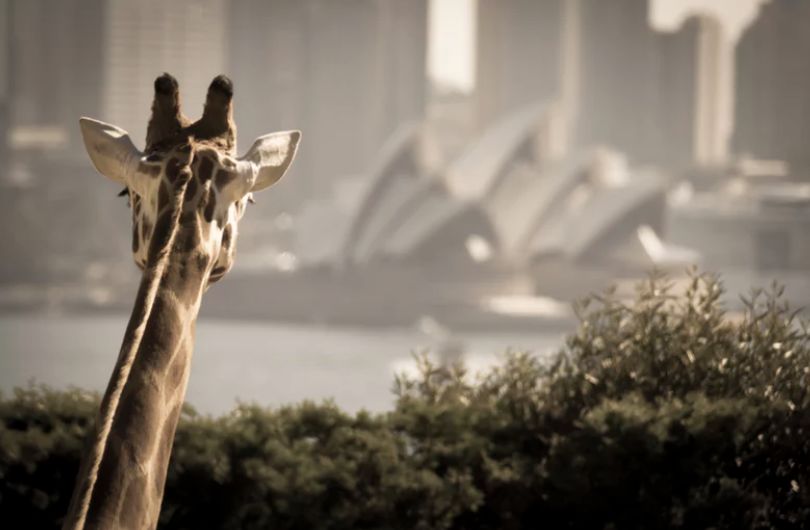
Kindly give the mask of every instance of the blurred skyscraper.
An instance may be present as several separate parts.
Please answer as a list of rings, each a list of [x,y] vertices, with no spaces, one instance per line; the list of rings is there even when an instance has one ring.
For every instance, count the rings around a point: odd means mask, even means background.
[[[103,59],[94,66],[102,76],[103,96],[102,118],[129,131],[137,145],[143,145],[153,93],[152,81],[166,70],[179,80],[184,112],[193,120],[201,115],[207,88],[214,76],[226,71],[227,0],[140,0],[136,2],[125,0],[106,0],[103,12]]]
[[[628,154],[631,161],[658,164],[671,169],[691,166],[723,163],[728,139],[727,114],[731,92],[726,75],[727,58],[720,22],[706,16],[691,18],[676,31],[661,33],[649,25],[649,0],[554,0],[541,2],[526,0],[489,1],[478,0],[475,111],[478,128],[489,126],[516,110],[538,103],[560,103],[570,129],[573,151],[604,145]]]
[[[78,117],[82,115],[98,115],[100,111],[99,103],[102,93],[102,36],[103,0],[6,0],[10,25],[10,52],[8,56],[8,78],[3,80],[13,102],[9,115],[10,139],[13,147],[23,150],[69,151],[80,144],[78,137]]]
[[[427,0],[343,0],[234,0],[231,7],[229,61],[239,99],[235,113],[242,141],[277,129],[298,128],[304,130],[304,142],[286,188],[298,196],[316,197],[328,195],[341,177],[362,174],[371,158],[399,124],[409,120],[421,120],[424,114],[426,88]]]
[[[718,21],[708,16],[692,17],[675,32],[659,32],[649,25],[649,0],[618,0],[611,2],[595,0],[569,0],[568,15],[577,19],[567,21],[567,29],[576,33],[574,39],[568,37],[568,61],[575,61],[576,73],[567,73],[566,80],[575,79],[576,86],[567,87],[568,107],[574,120],[574,146],[581,148],[603,144],[625,153],[635,162],[658,164],[673,169],[695,165],[718,164],[724,160],[728,135],[725,117],[731,91],[725,76],[727,59],[721,27]]]
[[[143,145],[152,95],[151,81],[164,71],[171,71],[180,81],[186,112],[193,117],[201,113],[207,85],[213,77],[225,69],[225,0],[176,0],[166,3],[155,0],[8,0],[10,4],[11,33],[10,90],[14,102],[10,116],[12,145],[22,150],[39,148],[83,156],[77,122],[79,116],[86,115],[114,123],[129,131],[137,145]]]
[[[794,174],[810,175],[810,63],[810,3],[805,0],[779,0],[764,4],[755,22],[743,33],[736,50],[736,91],[734,151],[740,154],[747,154],[756,158],[784,160],[790,164]]]
[[[656,50],[654,34],[649,25],[648,0],[579,0],[579,101],[574,136],[576,146],[606,145],[629,154],[631,159],[647,161],[656,148],[656,88],[652,82],[656,76]]]
[[[727,116],[731,87],[728,83],[728,63],[722,27],[718,20],[706,15],[689,17],[676,32],[659,34],[660,55],[658,60],[659,68],[657,83],[659,92],[658,109],[658,152],[654,160],[668,168],[682,168],[694,165],[705,166],[718,165],[725,161],[729,134]]]
[[[550,103],[560,97],[564,37],[563,32],[564,0],[478,0],[476,59],[476,122],[479,128],[486,127],[505,114],[544,101]]]
[[[10,13],[10,0],[0,0],[0,165],[7,167],[9,158],[8,141],[10,102],[10,57],[11,28]],[[0,183],[6,176],[7,169],[0,168]]]

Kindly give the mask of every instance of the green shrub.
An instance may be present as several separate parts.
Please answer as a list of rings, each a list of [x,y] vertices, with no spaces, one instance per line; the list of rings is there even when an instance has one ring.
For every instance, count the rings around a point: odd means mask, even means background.
[[[640,286],[635,300],[628,304],[609,292],[576,305],[581,324],[550,362],[525,353],[507,355],[501,364],[480,376],[468,375],[462,366],[443,367],[419,356],[419,375],[395,380],[396,408],[389,413],[347,415],[330,403],[308,403],[275,409],[243,405],[225,417],[209,418],[186,409],[177,433],[161,519],[161,528],[288,529],[398,528],[449,529],[574,528],[810,528],[810,345],[806,326],[782,301],[780,289],[753,293],[744,315],[733,317],[722,310],[720,282],[712,276],[695,276],[688,288],[677,293],[664,277],[654,276]],[[99,398],[79,391],[56,392],[40,387],[18,390],[0,403],[0,518],[24,521],[32,528],[55,527],[66,509],[83,439]]]

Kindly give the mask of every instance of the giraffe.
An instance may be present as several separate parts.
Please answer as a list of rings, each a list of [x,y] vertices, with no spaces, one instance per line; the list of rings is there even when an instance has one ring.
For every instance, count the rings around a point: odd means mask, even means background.
[[[189,376],[196,318],[205,289],[225,275],[233,264],[238,224],[253,193],[265,189],[279,180],[292,163],[300,138],[300,131],[278,132],[259,137],[243,157],[236,158],[236,131],[232,115],[233,83],[225,76],[217,76],[209,87],[201,119],[193,123],[181,112],[178,82],[167,73],[154,80],[155,91],[144,153],[137,149],[124,129],[88,118],[80,118],[81,133],[91,161],[99,173],[127,187],[133,222],[132,245],[133,259],[143,274],[115,367],[100,406],[99,417],[87,443],[63,529],[153,529],[157,524],[170,454]]]

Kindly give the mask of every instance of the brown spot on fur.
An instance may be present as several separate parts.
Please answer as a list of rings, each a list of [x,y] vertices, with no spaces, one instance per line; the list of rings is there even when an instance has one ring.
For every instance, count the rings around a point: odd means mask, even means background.
[[[164,273],[163,281],[173,286],[173,294],[181,304],[193,305],[200,295],[204,273],[210,264],[210,256],[200,250],[193,248],[189,251],[182,254],[182,258],[173,261]],[[178,247],[177,252],[182,252]]]
[[[162,211],[169,203],[170,197],[168,187],[165,182],[161,182],[159,188],[158,199],[157,208],[158,206],[158,211]]]
[[[182,213],[179,221],[181,226],[180,232],[176,235],[175,247],[182,252],[189,252],[200,246],[201,240],[197,226],[197,219],[196,212],[192,211]]]
[[[228,171],[224,169],[220,169],[217,173],[215,180],[216,185],[218,189],[222,189],[234,180],[238,175],[234,172]]]
[[[230,248],[232,236],[232,227],[229,223],[223,231],[222,238],[222,242],[221,244],[223,249],[227,250]]]
[[[204,156],[201,160],[197,174],[198,177],[201,182],[204,183],[211,179],[213,172],[213,168],[214,164],[210,157]]]
[[[158,216],[150,242],[148,253],[148,262],[154,265],[154,260],[158,255],[167,245],[171,234],[172,226],[172,215],[170,210],[166,210]]]
[[[196,226],[196,213],[193,211],[184,211],[179,218],[179,222],[181,226],[185,228],[187,227]]]
[[[185,166],[189,164],[192,158],[192,146],[189,144],[185,144],[177,148],[178,161],[181,165]]]
[[[138,223],[133,225],[132,242],[132,253],[134,254],[138,252],[140,243],[139,227]]]
[[[193,175],[198,175],[198,171],[200,163],[202,159],[199,155],[199,153],[195,152],[191,161],[189,165],[191,167]]]
[[[146,162],[155,163],[162,161],[163,158],[161,154],[157,153],[150,153],[146,158]]]
[[[152,177],[157,177],[160,173],[160,166],[158,165],[147,164],[143,162],[140,162],[138,168],[138,173],[146,174]]]
[[[209,190],[208,198],[207,203],[204,210],[204,217],[206,222],[210,223],[213,221],[216,204],[216,198],[214,193]]]
[[[168,161],[166,169],[166,174],[169,181],[173,184],[177,179],[179,175],[182,165],[180,160],[173,157]]]
[[[191,200],[196,196],[198,184],[196,179],[191,179],[187,185],[184,200],[187,202]]]
[[[145,241],[149,239],[151,236],[152,226],[150,222],[148,220],[144,219],[142,222],[142,234]]]

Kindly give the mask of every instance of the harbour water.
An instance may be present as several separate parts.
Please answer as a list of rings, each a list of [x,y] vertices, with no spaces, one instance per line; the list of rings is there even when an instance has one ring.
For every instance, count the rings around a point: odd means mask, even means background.
[[[196,345],[187,399],[200,413],[222,414],[240,401],[275,406],[303,401],[332,399],[348,412],[363,409],[378,411],[389,409],[393,402],[392,386],[395,374],[413,369],[413,353],[429,350],[435,354],[449,343],[462,347],[465,362],[472,371],[480,371],[495,362],[507,350],[527,350],[539,355],[548,355],[562,344],[563,334],[550,332],[449,335],[441,329],[431,331],[430,327],[389,329],[375,328],[352,328],[201,318],[197,325]],[[111,373],[127,321],[126,314],[79,316],[45,315],[0,315],[0,388],[6,396],[13,388],[35,382],[58,388],[73,386],[103,392]]]

